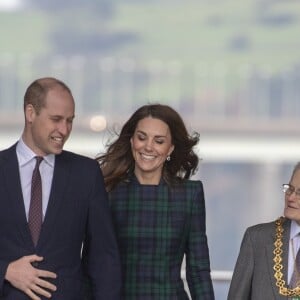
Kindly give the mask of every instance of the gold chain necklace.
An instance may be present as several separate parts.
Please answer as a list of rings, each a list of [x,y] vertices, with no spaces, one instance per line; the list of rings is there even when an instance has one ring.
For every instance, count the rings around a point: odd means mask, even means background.
[[[285,217],[281,217],[275,221],[276,227],[276,239],[274,243],[274,247],[275,247],[273,252],[274,254],[274,268],[273,266],[274,272],[275,270],[274,276],[276,280],[276,285],[279,289],[279,293],[284,296],[292,297],[296,296],[300,296],[300,288],[298,285],[295,289],[290,289],[285,286],[285,280],[283,279],[282,268],[283,270],[282,259],[282,252],[283,254],[282,245],[283,245],[282,240],[282,235],[284,230],[282,225],[284,218]]]

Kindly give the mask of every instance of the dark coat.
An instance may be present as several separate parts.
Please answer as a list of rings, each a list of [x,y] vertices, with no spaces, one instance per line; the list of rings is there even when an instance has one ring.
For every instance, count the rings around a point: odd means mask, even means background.
[[[228,295],[228,300],[235,300],[239,299],[248,300],[280,300],[287,299],[287,296],[280,295],[279,292],[274,275],[274,246],[276,230],[275,222],[268,223],[260,224],[248,228],[244,235],[239,254],[234,271]],[[283,224],[282,251],[282,265],[284,266],[282,271],[285,282],[287,285],[287,277],[288,255],[290,232],[290,221],[286,218]]]
[[[181,266],[184,255],[186,255],[186,276],[192,299],[214,300],[214,296],[210,272],[210,265],[205,222],[205,206],[202,182],[198,181],[185,180],[180,184],[170,187],[163,181],[157,186],[139,184],[134,175],[129,182],[121,182],[109,195],[115,225],[119,244],[124,278],[124,299],[135,300],[161,299],[166,300],[183,300],[188,299],[181,277]]]
[[[115,300],[120,299],[121,280],[119,255],[110,215],[106,193],[101,172],[97,162],[89,158],[65,151],[55,157],[55,164],[52,184],[49,201],[38,244],[34,248],[25,214],[24,203],[22,194],[16,150],[16,144],[10,148],[0,152],[0,299],[11,300],[25,300],[29,299],[26,295],[9,284],[4,278],[8,264],[13,261],[27,255],[36,254],[45,258],[38,264],[37,268],[55,272],[58,278],[52,281],[57,287],[57,291],[52,294],[52,300],[84,300],[84,294],[83,273],[88,274],[92,284],[93,299],[102,300]]]

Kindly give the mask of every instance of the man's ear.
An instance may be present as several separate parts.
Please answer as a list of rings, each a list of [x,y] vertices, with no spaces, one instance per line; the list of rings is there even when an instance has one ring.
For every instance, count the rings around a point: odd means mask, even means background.
[[[32,104],[28,104],[27,106],[26,104],[25,111],[25,118],[27,122],[32,123],[36,115],[36,112]]]

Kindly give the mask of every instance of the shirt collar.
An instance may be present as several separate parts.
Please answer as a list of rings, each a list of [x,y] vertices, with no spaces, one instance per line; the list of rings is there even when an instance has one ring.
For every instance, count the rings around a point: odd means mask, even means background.
[[[19,162],[20,167],[24,166],[25,165],[33,159],[36,155],[25,143],[21,137],[18,142],[17,147],[16,145],[16,150]],[[55,159],[55,155],[53,154],[49,154],[43,157],[43,158],[46,163],[51,167],[54,168]]]
[[[290,235],[290,239],[294,238],[299,235],[300,231],[300,226],[295,220],[291,220]]]

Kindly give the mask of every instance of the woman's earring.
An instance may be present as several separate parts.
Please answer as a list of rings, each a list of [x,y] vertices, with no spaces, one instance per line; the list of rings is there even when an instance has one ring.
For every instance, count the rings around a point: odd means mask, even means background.
[[[171,159],[170,155],[168,155],[166,159],[168,161],[172,160]]]

